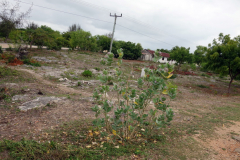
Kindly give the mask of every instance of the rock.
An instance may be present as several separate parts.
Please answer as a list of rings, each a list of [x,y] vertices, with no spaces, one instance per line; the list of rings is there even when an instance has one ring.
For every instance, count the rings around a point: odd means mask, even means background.
[[[232,136],[232,138],[240,142],[240,136]]]
[[[14,83],[5,83],[5,86],[9,88],[12,88],[15,87],[13,88],[18,87],[18,84]]]
[[[236,152],[240,153],[240,148],[236,148],[235,151]]]
[[[60,78],[59,81],[62,82],[71,81],[69,79],[65,78]]]
[[[64,78],[60,78],[59,81],[62,82],[64,81]]]
[[[17,100],[21,101],[26,100],[30,97],[27,95],[16,95],[12,97],[12,101],[19,101]]]
[[[217,81],[214,79],[210,79],[211,82],[215,83]]]
[[[54,97],[39,97],[35,99],[24,103],[20,106],[18,108],[23,111],[26,111],[30,109],[42,107],[47,106],[45,105],[55,102],[59,102],[57,101],[63,100],[59,98],[52,96]]]
[[[142,68],[141,75],[141,77],[145,77],[145,68]]]
[[[31,58],[34,59],[38,61],[42,61],[47,63],[58,62],[55,57],[50,56],[46,58],[47,57],[41,57],[35,56]]]
[[[90,71],[94,74],[100,73],[95,69],[90,69]]]

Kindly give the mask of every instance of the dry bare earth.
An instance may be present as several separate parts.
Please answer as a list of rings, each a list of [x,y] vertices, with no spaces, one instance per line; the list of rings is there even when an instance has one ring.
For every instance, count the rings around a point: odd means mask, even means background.
[[[95,104],[91,101],[92,91],[100,84],[96,81],[90,85],[84,84],[81,86],[76,86],[77,82],[88,81],[92,79],[86,79],[80,75],[83,70],[88,69],[94,70],[97,66],[101,71],[106,67],[99,65],[99,60],[103,55],[88,53],[81,54],[77,53],[39,51],[35,51],[33,55],[47,58],[50,57],[55,57],[56,61],[46,63],[42,61],[43,67],[39,68],[27,66],[12,67],[33,80],[30,82],[1,83],[1,88],[6,87],[13,90],[17,90],[19,95],[27,95],[27,99],[22,101],[8,102],[2,101],[0,108],[0,139],[8,139],[19,140],[23,137],[38,140],[38,137],[42,137],[46,129],[53,129],[58,127],[64,123],[80,119],[90,119],[94,117],[94,113],[89,109]],[[173,148],[173,151],[179,151],[184,153],[186,159],[204,159],[204,157],[208,159],[240,159],[240,153],[234,151],[240,147],[240,142],[231,138],[234,135],[240,135],[240,96],[240,84],[238,80],[234,82],[230,95],[225,94],[227,89],[227,80],[216,78],[205,78],[201,76],[189,76],[181,75],[172,81],[179,85],[177,98],[173,101],[170,104],[175,112],[175,116],[171,127],[176,127],[183,133],[183,140],[190,138],[194,140],[190,146],[195,144],[201,146],[201,150],[191,150],[191,148]],[[62,98],[62,100],[45,107],[36,109],[28,110],[26,113],[15,108],[23,103],[40,96],[54,96]],[[128,75],[130,72],[129,67],[140,68],[144,66],[149,66],[148,62],[144,63],[136,61],[128,61],[123,65],[123,69]],[[68,76],[69,82],[58,82],[59,77],[65,78]],[[140,76],[140,72],[135,72],[135,78]],[[201,88],[196,85],[203,85],[208,88]],[[158,159],[160,155],[156,155],[154,159]],[[206,155],[201,158],[197,155]],[[39,96],[39,91],[44,94]],[[96,74],[101,73],[96,71]]]

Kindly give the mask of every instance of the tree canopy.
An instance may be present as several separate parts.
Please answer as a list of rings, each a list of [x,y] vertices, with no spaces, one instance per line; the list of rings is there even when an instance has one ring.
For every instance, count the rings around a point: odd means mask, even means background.
[[[25,21],[23,20],[28,17],[31,11],[31,7],[25,12],[19,12],[20,7],[19,2],[15,2],[17,3],[12,7],[10,5],[8,1],[5,0],[1,2],[0,5],[1,10],[0,11],[0,36],[2,36],[6,38],[5,42],[9,36],[10,32],[15,29],[19,28],[23,26]]]
[[[181,47],[177,46],[175,46],[174,48],[173,46],[170,56],[171,59],[176,61],[177,63],[181,65],[182,64],[185,62],[191,62],[191,58],[192,58],[189,52],[190,50],[190,48]]]
[[[223,75],[228,75],[230,76],[230,80],[229,84],[228,93],[230,92],[230,89],[232,81],[240,74],[240,36],[234,37],[236,38],[231,39],[230,35],[223,35],[223,33],[220,33],[218,39],[214,39],[212,44],[209,44],[206,57],[207,61],[207,67],[212,70],[218,72]]]
[[[68,32],[71,32],[81,30],[81,28],[79,24],[77,25],[78,24],[74,24],[70,26],[69,27]]]
[[[194,59],[194,62],[199,66],[201,66],[202,62],[206,61],[205,60],[206,55],[207,51],[207,47],[199,45],[198,47],[197,45],[197,48],[194,52],[194,57],[193,55]]]

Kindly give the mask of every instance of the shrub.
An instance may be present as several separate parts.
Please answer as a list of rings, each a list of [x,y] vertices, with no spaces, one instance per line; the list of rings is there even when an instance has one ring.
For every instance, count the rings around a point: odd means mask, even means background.
[[[195,63],[193,63],[191,64],[190,65],[191,68],[194,72],[196,69],[197,68]]]
[[[100,101],[99,105],[95,105],[92,109],[95,113],[96,118],[93,122],[93,124],[96,128],[98,134],[100,134],[114,144],[114,141],[121,139],[121,141],[132,141],[140,140],[140,137],[145,137],[141,140],[146,141],[161,136],[159,134],[159,130],[169,124],[173,117],[173,112],[168,103],[172,98],[173,100],[176,96],[176,92],[177,86],[164,82],[173,75],[173,68],[170,64],[156,66],[157,70],[145,69],[147,77],[137,79],[138,89],[132,89],[129,87],[130,83],[129,78],[124,76],[121,67],[123,54],[122,49],[118,49],[118,59],[115,78],[116,82],[112,88],[107,85],[109,78],[108,70],[104,70],[102,75],[98,77],[102,84],[94,90],[93,97],[96,103]],[[113,62],[113,55],[112,53],[108,55],[108,58],[101,59],[101,63],[110,66]],[[111,99],[108,99],[107,92],[116,93],[117,100],[113,104]],[[155,107],[148,112],[146,111],[150,104],[151,100]],[[112,110],[115,115],[111,118],[109,114]],[[92,131],[90,131],[88,136],[92,136]],[[155,61],[159,60],[156,54]],[[169,95],[168,101],[165,95]],[[164,71],[167,67],[168,72]],[[100,114],[102,118],[98,118]]]
[[[90,70],[84,70],[86,71],[82,72],[82,76],[87,77],[92,77],[93,74],[92,73]]]
[[[190,68],[190,66],[186,63],[181,65],[181,69],[182,71],[187,72]]]
[[[39,62],[32,60],[28,59],[24,59],[23,62],[25,64],[37,67],[41,67],[41,64]]]
[[[83,83],[79,82],[78,81],[77,86],[82,86],[82,84]]]
[[[6,63],[12,63],[16,57],[14,54],[2,54],[2,59],[5,59],[6,61]]]
[[[10,48],[6,48],[6,51],[13,51],[13,50],[11,46],[8,47]]]

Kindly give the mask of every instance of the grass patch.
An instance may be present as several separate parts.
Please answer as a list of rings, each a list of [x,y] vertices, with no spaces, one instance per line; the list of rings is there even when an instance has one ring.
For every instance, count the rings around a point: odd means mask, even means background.
[[[208,88],[210,87],[200,84],[202,85],[196,85],[197,87],[204,88]]]
[[[90,53],[86,52],[78,52],[78,54],[91,55]]]
[[[0,66],[0,77],[2,78],[10,76],[15,76],[19,75],[19,72],[16,70],[14,70],[5,66],[5,67]]]
[[[24,73],[20,71],[15,70],[5,66],[0,66],[0,84],[8,83],[12,83],[27,82],[33,82],[34,78],[29,74],[24,72]]]
[[[66,123],[54,130],[45,131],[39,140],[35,141],[22,139],[23,140],[17,142],[6,140],[0,141],[0,152],[6,151],[12,159],[119,159],[132,159],[134,155],[134,157],[140,159],[148,158],[155,159],[185,159],[200,158],[202,159],[207,158],[207,153],[199,152],[201,150],[201,146],[195,140],[190,137],[182,139],[182,134],[177,127],[173,125],[159,131],[160,136],[158,136],[154,139],[157,141],[149,140],[145,141],[144,143],[136,141],[133,141],[129,143],[124,141],[121,143],[115,142],[115,146],[111,143],[105,142],[100,145],[95,146],[92,144],[93,140],[88,139],[88,131],[93,129],[89,119],[86,121],[77,121]],[[93,146],[91,148],[87,148],[88,144]]]
[[[210,78],[211,76],[207,74],[202,73],[201,76],[202,76]]]

